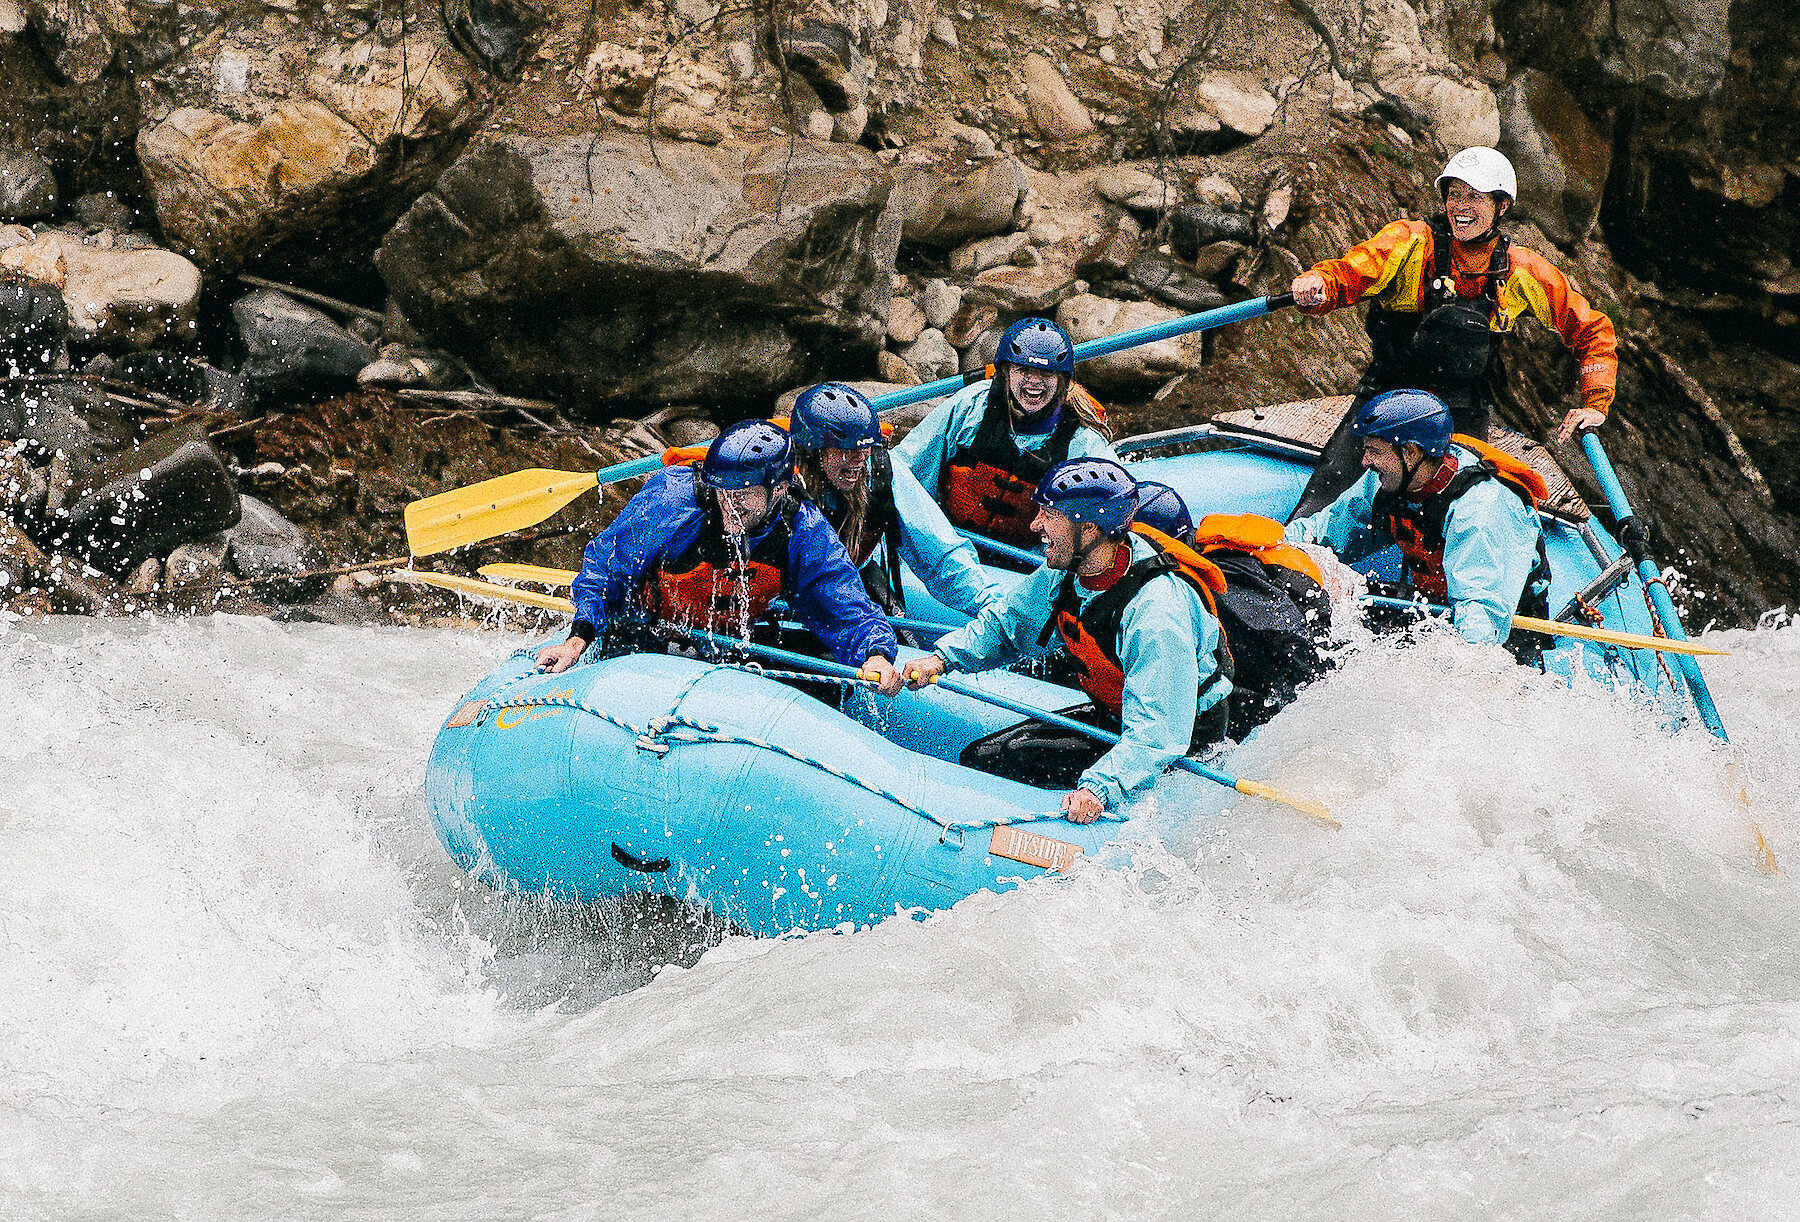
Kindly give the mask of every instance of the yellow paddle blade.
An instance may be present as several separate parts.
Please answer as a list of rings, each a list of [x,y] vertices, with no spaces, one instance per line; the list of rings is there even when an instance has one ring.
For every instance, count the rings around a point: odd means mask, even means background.
[[[576,571],[519,563],[494,563],[479,567],[478,571],[481,575],[499,580],[524,581],[553,586],[570,586],[577,575]]]
[[[451,490],[407,504],[404,517],[410,551],[416,556],[428,555],[492,538],[540,523],[598,483],[597,474],[534,468]]]
[[[1667,638],[1621,632],[1583,625],[1570,624],[1515,614],[1512,620],[1515,627],[1549,634],[1624,646],[1699,656],[1729,656],[1729,652],[1692,643],[1677,641]]]
[[[574,603],[561,597],[497,585],[475,579],[446,574],[413,570],[398,570],[394,577],[475,596],[514,602],[543,609],[570,613],[574,612]]]
[[[1313,800],[1294,797],[1259,782],[1240,778],[1235,783],[1234,788],[1245,795],[1267,799],[1281,803],[1317,819],[1334,828],[1338,828],[1342,825],[1334,818],[1323,804]]]

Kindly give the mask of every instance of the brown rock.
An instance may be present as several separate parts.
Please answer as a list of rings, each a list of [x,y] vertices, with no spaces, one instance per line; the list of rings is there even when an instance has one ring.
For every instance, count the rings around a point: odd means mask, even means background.
[[[921,384],[919,375],[907,362],[896,353],[883,349],[877,352],[877,373],[881,381],[903,387]]]
[[[886,335],[895,343],[908,344],[916,340],[929,324],[924,311],[912,297],[896,297],[890,306]]]
[[[169,237],[193,249],[196,258],[209,265],[232,264],[271,245],[275,237],[299,228],[306,214],[374,171],[375,148],[360,131],[317,101],[285,102],[259,124],[235,123],[224,116],[203,110],[180,109],[138,135],[139,160],[162,228]]]
[[[1034,124],[1046,140],[1061,141],[1078,139],[1093,133],[1094,125],[1084,106],[1051,62],[1042,55],[1034,53],[1026,57],[1023,65],[1026,105]]]
[[[967,291],[970,295],[990,301],[1004,314],[1044,314],[1078,291],[1076,273],[1067,263],[1047,260],[1036,267],[1000,267],[981,273]]]
[[[945,336],[953,346],[959,349],[966,347],[982,332],[995,324],[999,318],[999,311],[991,302],[984,300],[972,300],[966,295],[944,330]]]

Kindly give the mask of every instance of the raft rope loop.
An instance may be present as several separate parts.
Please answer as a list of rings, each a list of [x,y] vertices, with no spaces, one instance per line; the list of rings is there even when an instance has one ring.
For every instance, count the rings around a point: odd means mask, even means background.
[[[663,756],[676,745],[710,744],[747,746],[773,752],[858,787],[938,826],[944,832],[939,841],[948,843],[951,832],[958,836],[955,847],[961,848],[969,832],[1023,823],[1051,821],[1062,818],[1062,813],[1026,813],[975,820],[948,820],[928,811],[896,793],[835,766],[764,739],[730,733],[678,713],[680,704],[702,679],[719,670],[738,670],[764,677],[822,681],[852,688],[862,681],[807,672],[770,670],[753,663],[714,663],[709,670],[700,672],[680,690],[669,713],[653,718],[647,726],[639,728],[603,710],[571,697],[524,697],[489,703],[482,716],[513,708],[565,708],[594,716],[634,736],[637,747]],[[1122,822],[1125,816],[1106,810],[1100,816],[1101,820]]]

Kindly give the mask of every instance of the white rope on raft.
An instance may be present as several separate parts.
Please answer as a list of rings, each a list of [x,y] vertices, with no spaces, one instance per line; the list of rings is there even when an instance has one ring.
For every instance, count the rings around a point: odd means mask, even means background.
[[[638,747],[664,755],[675,745],[711,744],[748,746],[774,752],[799,763],[817,769],[887,800],[949,832],[965,833],[1022,823],[1051,821],[1062,818],[1061,813],[1035,813],[976,820],[945,820],[893,792],[829,764],[760,738],[730,734],[714,726],[672,713],[654,719],[642,729],[599,709],[570,697],[530,697],[490,703],[480,716],[510,708],[554,707],[570,709],[596,717],[636,737]],[[1109,821],[1123,821],[1123,816],[1107,810],[1099,818]],[[670,732],[677,730],[688,732],[679,736]],[[803,675],[809,679],[823,676]]]

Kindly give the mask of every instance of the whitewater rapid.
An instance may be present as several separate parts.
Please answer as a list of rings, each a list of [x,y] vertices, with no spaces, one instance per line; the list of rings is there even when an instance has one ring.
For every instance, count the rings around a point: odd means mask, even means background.
[[[460,693],[521,641],[508,633],[336,628],[220,617],[126,623],[68,621],[0,627],[0,778],[0,1219],[883,1218],[1781,1218],[1800,1209],[1800,832],[1792,740],[1800,724],[1800,627],[1707,634],[1734,655],[1703,663],[1734,746],[1692,729],[1670,738],[1651,713],[1588,686],[1572,691],[1440,635],[1408,650],[1368,643],[1228,761],[1233,771],[1327,800],[1344,825],[1335,832],[1269,803],[1231,803],[1196,778],[1168,777],[1155,792],[1162,843],[1140,846],[1129,871],[1094,868],[861,931],[758,941],[726,937],[696,917],[622,904],[579,909],[485,892],[449,865],[425,816],[421,775],[431,736]],[[1753,822],[1787,872],[1760,869]]]

